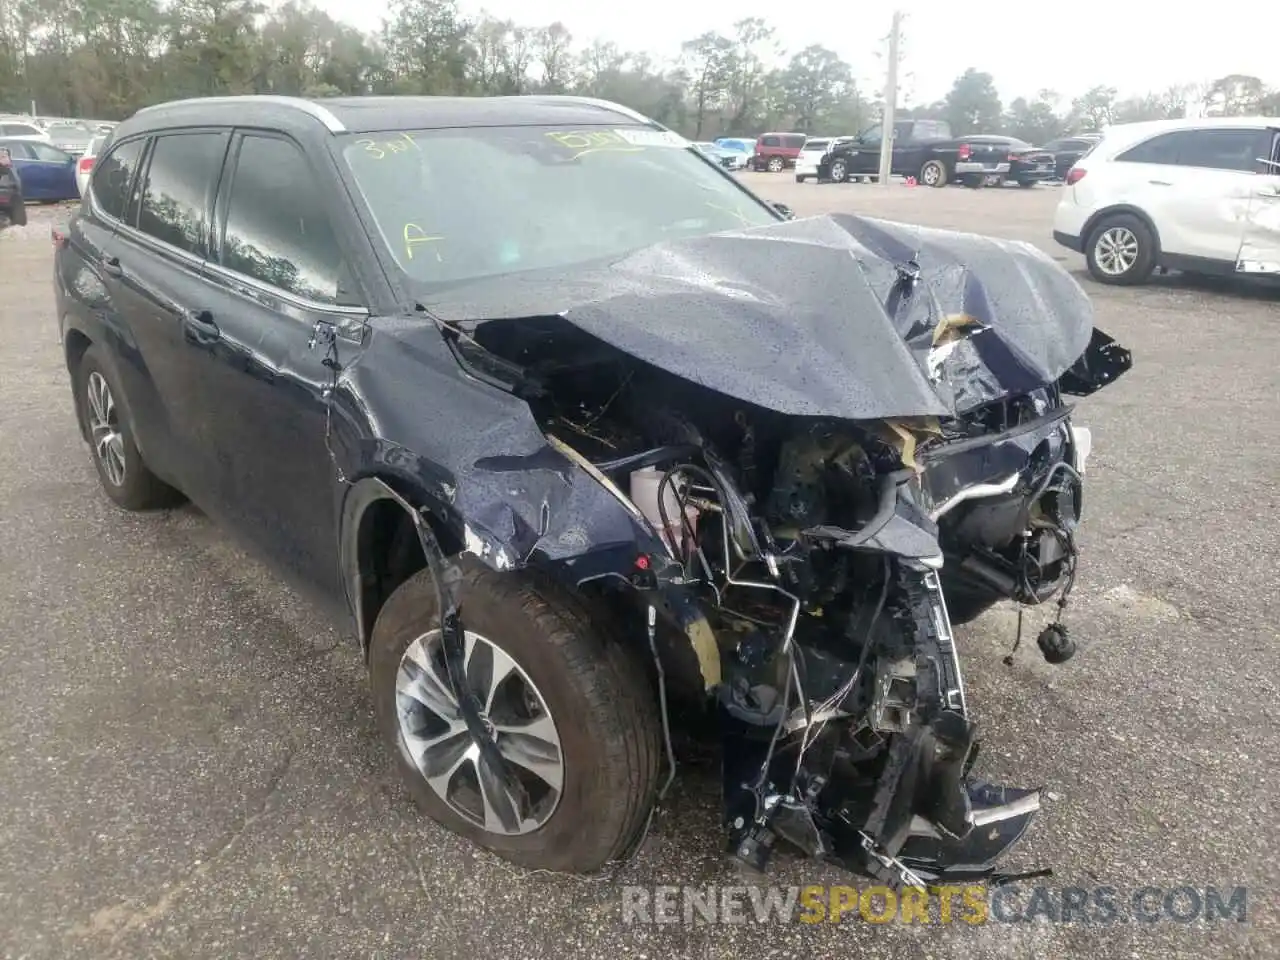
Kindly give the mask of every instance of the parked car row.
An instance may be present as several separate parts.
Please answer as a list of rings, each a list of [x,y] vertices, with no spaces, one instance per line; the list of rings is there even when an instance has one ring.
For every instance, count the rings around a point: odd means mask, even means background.
[[[909,119],[894,123],[891,169],[894,176],[913,177],[921,184],[938,188],[957,181],[976,187],[1009,181],[1028,188],[1047,180],[1064,179],[1068,169],[1096,143],[1096,134],[1064,139],[1039,148],[1013,137],[998,135],[971,135],[955,138],[945,120]],[[749,164],[752,169],[776,172],[792,167],[797,182],[878,179],[881,154],[882,128],[878,123],[855,135],[813,137],[784,133],[765,133],[756,140]]]

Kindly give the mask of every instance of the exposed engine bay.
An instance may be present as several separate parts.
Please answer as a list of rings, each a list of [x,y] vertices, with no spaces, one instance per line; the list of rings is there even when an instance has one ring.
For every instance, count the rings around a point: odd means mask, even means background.
[[[713,708],[723,750],[725,824],[734,857],[762,869],[779,841],[898,886],[994,877],[1000,857],[1023,835],[1040,806],[1038,789],[999,787],[971,776],[978,745],[952,629],[998,601],[1057,605],[1057,614],[1036,640],[1045,659],[1060,664],[1075,651],[1063,616],[1078,567],[1075,537],[1091,434],[1072,425],[1068,396],[1088,396],[1130,369],[1130,353],[1094,327],[1089,299],[1065,270],[1027,244],[834,215],[667,243],[559,273],[536,272],[443,292],[427,308],[466,373],[523,400],[547,445],[536,452],[477,460],[478,471],[524,472],[523,489],[506,480],[502,505],[487,499],[472,506],[501,519],[498,554],[506,562],[553,561],[580,588],[604,588],[629,623],[641,626],[654,660],[672,771],[667,687]],[[557,512],[550,502],[584,475],[614,498],[628,519],[585,531],[583,514]],[[537,478],[532,470],[550,471],[568,486]]]
[[[557,317],[478,325],[453,341],[463,363],[524,396],[553,446],[612,486],[660,535],[665,552],[637,555],[630,585],[646,596],[674,584],[694,593],[716,637],[715,664],[701,651],[699,668],[718,711],[724,758],[725,816],[734,855],[761,870],[779,839],[897,885],[991,876],[998,858],[1024,833],[1039,805],[1038,790],[996,787],[968,777],[978,747],[948,613],[950,599],[968,620],[1000,598],[1033,605],[1068,596],[1076,569],[1075,531],[1088,434],[1072,428],[1059,383],[980,408],[964,417],[859,422],[788,416],[714,392],[624,354]],[[1056,621],[1039,642],[1046,658],[1059,663],[1073,652],[1065,627]],[[650,605],[648,628],[656,656],[658,627]]]

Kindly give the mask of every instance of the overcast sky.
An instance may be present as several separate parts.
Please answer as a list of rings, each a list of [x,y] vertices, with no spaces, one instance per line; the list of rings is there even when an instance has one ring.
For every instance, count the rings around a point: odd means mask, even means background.
[[[1072,0],[987,6],[954,0],[915,0],[906,6],[904,60],[910,103],[929,102],[944,96],[956,76],[970,66],[992,73],[1004,101],[1048,87],[1070,97],[1099,82],[1117,87],[1123,96],[1238,72],[1259,76],[1270,85],[1280,85],[1280,5],[1270,0],[1216,14],[1194,4],[1123,3],[1118,0]],[[875,55],[890,26],[891,10],[861,14],[862,5],[838,0],[805,5],[764,0],[637,0],[621,4],[602,0],[461,0],[469,14],[484,8],[494,15],[534,26],[561,20],[581,43],[599,37],[664,58],[676,56],[681,41],[708,30],[729,31],[733,21],[759,15],[775,26],[785,48],[791,52],[813,43],[823,43],[851,63],[862,87],[882,84],[882,65]],[[328,13],[366,30],[377,29],[386,11],[386,0],[316,0]]]

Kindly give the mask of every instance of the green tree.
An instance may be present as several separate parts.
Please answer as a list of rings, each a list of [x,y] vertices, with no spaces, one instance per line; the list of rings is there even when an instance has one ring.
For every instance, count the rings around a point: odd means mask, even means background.
[[[971,133],[996,133],[1000,131],[1002,122],[1002,105],[991,74],[968,68],[954,83],[946,98],[946,118],[950,124],[953,135],[960,136]]]
[[[850,66],[832,51],[820,45],[810,45],[793,56],[782,75],[781,84],[795,129],[805,132],[822,132],[831,123],[838,109],[857,95]]]

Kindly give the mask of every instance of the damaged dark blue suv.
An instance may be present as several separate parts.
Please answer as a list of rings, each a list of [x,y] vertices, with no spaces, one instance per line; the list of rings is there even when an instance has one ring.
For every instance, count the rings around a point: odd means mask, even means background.
[[[1094,392],[1130,366],[1129,354],[1095,330],[1087,297],[1063,270],[1030,246],[849,216],[789,220],[674,134],[615,104],[570,97],[297,99],[249,96],[177,102],[146,109],[120,125],[56,254],[57,307],[78,420],[106,494],[126,509],[154,508],[187,497],[332,607],[366,652],[379,727],[421,806],[441,822],[520,864],[583,872],[630,853],[674,774],[671,725],[717,731],[724,769],[725,825],[733,854],[759,867],[779,841],[899,885],[991,875],[1038,809],[1038,791],[988,785],[971,774],[976,740],[951,627],[1002,599],[1035,604],[1070,593],[1089,439],[1065,398]],[[1071,656],[1071,636],[1059,624],[1039,637],[1049,660]]]

